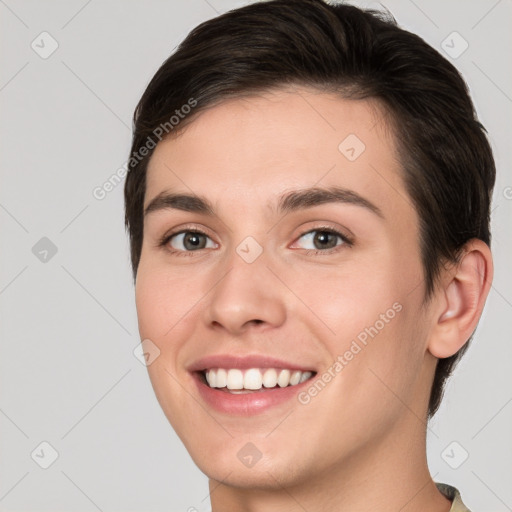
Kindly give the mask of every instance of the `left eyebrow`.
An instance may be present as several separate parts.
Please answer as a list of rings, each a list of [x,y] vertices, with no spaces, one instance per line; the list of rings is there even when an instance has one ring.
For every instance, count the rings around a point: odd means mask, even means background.
[[[283,213],[288,213],[329,203],[340,203],[351,204],[362,207],[384,219],[382,211],[374,204],[354,191],[338,187],[323,188],[319,187],[314,187],[290,191],[279,197],[277,204],[277,211]],[[152,199],[144,211],[144,216],[163,209],[174,209],[203,214],[209,216],[215,216],[213,205],[204,197],[192,194],[162,192]],[[272,209],[273,205],[269,202],[268,206]]]
[[[351,204],[365,208],[383,219],[385,218],[381,210],[374,204],[354,191],[334,186],[326,188],[315,187],[292,191],[287,193],[279,198],[278,205],[278,210],[284,213],[295,211],[301,209],[310,208],[328,203],[342,203]]]

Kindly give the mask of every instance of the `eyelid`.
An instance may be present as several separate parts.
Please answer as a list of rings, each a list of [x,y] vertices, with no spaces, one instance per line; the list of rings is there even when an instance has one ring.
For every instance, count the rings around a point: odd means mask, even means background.
[[[303,231],[297,236],[295,238],[293,244],[295,244],[299,239],[308,234],[313,232],[320,231],[324,231],[332,233],[340,237],[343,241],[345,245],[350,245],[350,246],[354,244],[355,237],[352,232],[345,228],[340,227],[333,225],[325,224],[320,225],[315,225],[310,228]],[[330,249],[326,249],[321,251],[324,252],[328,251]]]
[[[208,230],[206,228],[200,227],[196,224],[192,223],[187,223],[178,226],[168,231],[164,236],[170,236],[187,231],[196,231],[204,234],[211,237]]]

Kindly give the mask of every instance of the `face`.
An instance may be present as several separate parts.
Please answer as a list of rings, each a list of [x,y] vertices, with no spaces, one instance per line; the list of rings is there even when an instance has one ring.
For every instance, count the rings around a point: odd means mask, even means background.
[[[158,143],[148,167],[145,202],[144,239],[136,283],[136,298],[140,335],[156,358],[147,368],[160,405],[199,468],[211,478],[235,486],[266,487],[290,485],[346,470],[349,460],[364,460],[378,448],[384,450],[394,435],[413,436],[425,414],[433,368],[427,357],[428,311],[422,307],[424,285],[418,238],[418,219],[404,186],[391,132],[384,123],[383,110],[375,103],[342,99],[332,94],[303,88],[278,90],[243,99],[229,100],[199,114],[179,136]]]

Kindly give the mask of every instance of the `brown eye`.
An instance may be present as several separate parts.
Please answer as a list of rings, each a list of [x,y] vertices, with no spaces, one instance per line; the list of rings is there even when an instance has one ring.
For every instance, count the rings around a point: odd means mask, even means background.
[[[330,232],[326,231],[317,231],[313,238],[313,242],[315,246],[315,248],[320,249],[331,248],[337,246],[337,240],[338,236]]]
[[[215,247],[215,246],[209,237],[201,232],[193,231],[185,231],[176,234],[170,237],[169,242],[172,248],[178,251],[193,251],[202,249]]]
[[[333,248],[344,244],[348,242],[344,236],[333,230],[318,229],[307,232],[297,239],[303,243],[297,242],[303,249],[312,250],[324,250]]]

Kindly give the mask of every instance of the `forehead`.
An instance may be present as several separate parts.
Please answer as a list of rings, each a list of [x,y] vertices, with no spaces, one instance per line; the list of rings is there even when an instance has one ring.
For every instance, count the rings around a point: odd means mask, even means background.
[[[392,132],[387,124],[386,112],[376,101],[343,99],[340,95],[307,88],[289,88],[270,91],[247,97],[227,100],[198,114],[179,135],[164,140],[157,145],[148,166],[145,205],[154,197],[163,191],[192,192],[210,197],[212,201],[221,204],[241,202],[271,206],[274,197],[287,190],[316,186],[340,186],[367,196],[383,210],[407,209],[411,207],[403,183]]]

